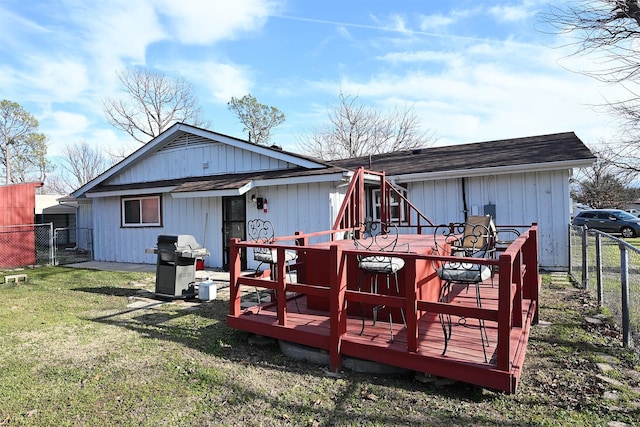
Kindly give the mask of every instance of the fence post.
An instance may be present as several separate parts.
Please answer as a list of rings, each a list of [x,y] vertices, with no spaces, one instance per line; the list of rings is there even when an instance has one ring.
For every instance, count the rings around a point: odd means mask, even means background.
[[[621,274],[622,304],[622,323],[623,345],[625,348],[630,346],[631,339],[630,326],[629,299],[628,267],[628,254],[626,246],[622,244],[620,244]]]
[[[603,294],[602,271],[602,259],[601,236],[598,232],[595,236],[596,264],[597,290],[597,296],[599,308],[603,306],[604,295]]]
[[[568,244],[569,242],[568,249],[568,268],[569,274],[572,278],[573,276],[573,265],[572,261],[573,253],[573,233],[572,226],[570,223],[568,226]]]
[[[57,254],[55,250],[54,230],[54,226],[53,222],[49,222],[49,244],[50,260],[50,264],[54,266],[59,265],[57,264],[57,260],[56,258]]]
[[[588,249],[587,251],[588,243],[587,239],[588,235],[587,228],[583,226],[582,231],[582,285],[585,290],[589,289],[588,288]]]

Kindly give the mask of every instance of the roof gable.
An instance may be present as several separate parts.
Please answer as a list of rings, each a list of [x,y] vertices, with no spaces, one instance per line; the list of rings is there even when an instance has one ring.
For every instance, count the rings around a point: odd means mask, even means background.
[[[141,170],[146,172],[145,180],[153,180],[241,172],[296,168],[319,169],[328,167],[325,163],[284,151],[275,147],[269,147],[258,145],[236,138],[181,123],[177,123],[120,162],[72,193],[72,197],[80,197],[97,186],[104,184],[118,184],[135,181],[140,175]],[[247,170],[235,170],[211,168],[208,163],[216,161],[220,165],[234,168],[227,157],[243,155],[241,160],[236,159],[239,164],[246,164]],[[176,161],[183,152],[189,152],[192,158],[193,170],[189,170],[184,166],[180,167]],[[207,147],[212,158],[205,157],[196,150]],[[189,159],[183,159],[182,164],[188,164]]]

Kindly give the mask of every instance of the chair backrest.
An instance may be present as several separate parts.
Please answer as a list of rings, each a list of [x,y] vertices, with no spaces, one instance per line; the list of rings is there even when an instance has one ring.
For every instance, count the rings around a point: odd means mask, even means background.
[[[492,251],[495,243],[495,227],[490,216],[469,216],[466,223],[459,223],[445,224],[437,226],[434,232],[435,244],[435,248],[438,253],[442,255],[467,256],[474,257],[485,257],[488,252]]]
[[[256,243],[267,244],[273,243],[274,239],[274,229],[272,224],[269,220],[254,219],[247,222],[247,234],[248,240]],[[272,250],[271,248],[264,248],[254,247],[254,258],[256,254],[271,254]]]
[[[486,215],[484,216],[469,216],[464,224],[464,228],[461,247],[468,249],[478,249],[485,248],[493,244],[495,229],[491,216]]]
[[[351,234],[356,249],[362,251],[391,252],[396,251],[398,244],[398,230],[396,225],[391,223],[385,223],[378,221],[369,220],[358,224],[354,228]],[[359,260],[366,255],[358,255]]]
[[[439,255],[470,258],[488,258],[491,252],[495,251],[495,229],[490,216],[483,217],[469,216],[467,222],[442,225],[435,228],[435,250]],[[480,283],[491,276],[491,270],[487,265],[466,261],[449,260],[445,262],[433,261],[439,278],[448,282],[473,283]]]
[[[508,245],[514,241],[520,236],[520,232],[514,228],[497,228],[496,231],[496,244],[504,245]]]

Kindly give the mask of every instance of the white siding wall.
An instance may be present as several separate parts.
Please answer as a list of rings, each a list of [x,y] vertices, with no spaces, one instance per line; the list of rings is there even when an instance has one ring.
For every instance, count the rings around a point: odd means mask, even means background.
[[[120,197],[94,198],[94,220],[95,260],[108,261],[142,263],[156,263],[156,255],[145,254],[145,248],[155,247],[158,234],[190,234],[212,254],[205,261],[206,265],[212,267],[222,267],[222,199],[218,197],[212,198],[173,199],[170,194],[164,194],[162,200],[163,227],[120,228]],[[342,199],[332,183],[311,183],[295,185],[266,187],[260,189],[257,195],[268,199],[268,213],[257,209],[255,204],[248,200],[246,216],[248,220],[255,218],[269,219],[273,224],[277,235],[291,235],[298,231],[310,232],[330,229],[338,209]]]
[[[568,246],[567,225],[569,221],[569,170],[549,172],[511,174],[466,178],[467,207],[470,211],[476,205],[481,215],[485,204],[496,204],[496,224],[501,225],[527,225],[537,221],[540,232],[539,250],[541,266],[551,269],[565,269],[568,265]],[[106,261],[156,263],[156,256],[143,253],[145,248],[154,247],[158,234],[191,234],[212,253],[206,261],[206,266],[217,267],[222,266],[221,198],[174,199],[166,193],[163,197],[163,227],[151,228],[120,228],[120,197],[94,198],[93,213],[95,260]],[[262,218],[272,221],[277,235],[290,235],[297,231],[310,232],[330,229],[342,202],[346,187],[336,188],[333,183],[311,183],[260,188],[256,195],[268,199],[268,213],[257,209],[254,203],[247,201],[247,219]],[[436,224],[460,221],[464,219],[461,183],[460,178],[411,183],[407,186],[409,199]]]
[[[198,176],[215,175],[225,173],[236,173],[282,169],[292,167],[289,163],[276,159],[224,144],[213,142],[178,148],[164,149],[150,156],[143,161],[128,168],[108,180],[106,184],[124,184],[140,182],[173,179]],[[208,168],[203,167],[203,162],[208,162]]]
[[[282,236],[293,235],[296,231],[313,232],[331,229],[336,214],[341,205],[335,206],[335,202],[341,203],[342,199],[338,193],[344,193],[343,189],[337,190],[333,183],[311,183],[294,185],[265,187],[260,189],[257,196],[266,198],[268,202],[268,213],[257,209],[255,204],[249,202],[247,208],[247,220],[259,218],[271,221],[274,227],[276,236]],[[256,264],[249,258],[248,267],[255,268]],[[322,239],[318,238],[312,242],[329,240],[328,236]]]
[[[484,204],[496,204],[496,225],[527,225],[537,221],[539,227],[539,246],[540,266],[551,269],[564,269],[568,267],[568,237],[567,228],[569,221],[569,191],[568,187],[569,177],[568,169],[550,172],[500,175],[466,178],[466,187],[467,207],[470,211],[477,205],[479,215],[483,214]],[[426,216],[436,223],[445,223],[464,220],[461,179],[411,183],[409,187],[409,198]]]
[[[162,208],[163,226],[159,227],[121,228],[120,223],[120,197],[94,198],[94,221],[95,259],[99,261],[108,261],[142,263],[156,263],[156,256],[152,254],[145,254],[145,249],[155,247],[158,234],[192,234],[198,242],[211,251],[211,256],[205,260],[206,265],[218,266],[222,265],[221,246],[221,198],[173,199],[169,194],[164,194],[162,198]]]
[[[89,200],[89,202],[82,202],[78,204],[77,212],[76,225],[79,228],[93,228],[92,217],[92,204]]]

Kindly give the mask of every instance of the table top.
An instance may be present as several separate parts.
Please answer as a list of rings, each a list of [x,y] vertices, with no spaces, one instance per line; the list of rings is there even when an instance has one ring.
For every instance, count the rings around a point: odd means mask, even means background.
[[[409,245],[408,253],[426,254],[432,254],[435,244],[435,237],[431,234],[400,234],[398,237],[397,246],[402,249]],[[341,246],[344,249],[356,249],[352,239],[342,239],[333,241],[311,244],[308,246],[313,247],[319,247],[328,248],[333,245]],[[396,252],[407,252],[404,250],[399,250]]]

